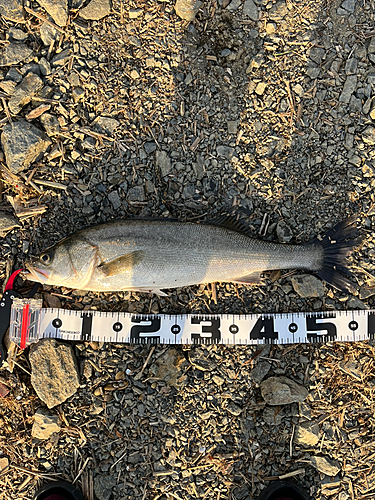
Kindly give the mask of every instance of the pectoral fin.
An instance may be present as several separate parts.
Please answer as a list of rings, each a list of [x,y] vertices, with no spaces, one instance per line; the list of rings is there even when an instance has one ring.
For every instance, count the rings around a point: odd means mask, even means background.
[[[235,283],[242,284],[261,284],[262,281],[261,276],[261,272],[257,271],[247,275],[229,280]]]
[[[144,257],[144,250],[138,250],[121,256],[108,262],[101,263],[98,267],[102,273],[106,276],[112,276],[123,273],[128,270],[130,270],[142,261]]]

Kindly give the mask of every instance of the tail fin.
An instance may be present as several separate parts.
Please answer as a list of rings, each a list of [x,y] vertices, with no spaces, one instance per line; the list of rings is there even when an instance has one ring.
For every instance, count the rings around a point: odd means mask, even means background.
[[[356,226],[356,216],[352,216],[336,225],[321,237],[316,239],[308,244],[320,245],[324,251],[322,267],[316,273],[320,278],[328,283],[338,290],[345,291],[352,293],[358,289],[355,283],[348,278],[354,275],[348,270],[345,259],[362,240],[357,239],[358,234],[358,230]]]

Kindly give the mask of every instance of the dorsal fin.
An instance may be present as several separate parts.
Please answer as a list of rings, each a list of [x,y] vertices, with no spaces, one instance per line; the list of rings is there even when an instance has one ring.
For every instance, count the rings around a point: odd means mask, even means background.
[[[211,219],[203,221],[202,224],[216,225],[217,226],[224,227],[231,230],[238,232],[247,236],[254,236],[253,231],[242,222],[243,221],[238,220],[233,216],[224,215],[216,219]]]

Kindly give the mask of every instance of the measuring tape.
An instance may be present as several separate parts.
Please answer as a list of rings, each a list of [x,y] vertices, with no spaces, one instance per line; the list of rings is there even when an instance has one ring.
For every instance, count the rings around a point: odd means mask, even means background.
[[[331,312],[233,315],[229,314],[186,314],[180,315],[158,314],[144,315],[120,312],[81,311],[60,309],[42,308],[42,299],[21,299],[15,298],[12,305],[10,328],[10,339],[22,348],[42,338],[51,338],[75,341],[99,341],[117,343],[146,344],[152,343],[173,344],[213,344],[246,345],[272,343],[280,344],[311,343],[334,341],[351,342],[375,339],[375,310],[335,311]]]

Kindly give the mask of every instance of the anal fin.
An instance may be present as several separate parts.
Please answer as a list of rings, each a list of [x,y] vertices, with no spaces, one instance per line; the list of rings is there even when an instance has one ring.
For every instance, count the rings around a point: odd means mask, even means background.
[[[261,273],[260,271],[256,271],[247,275],[232,279],[230,281],[235,283],[242,284],[261,284],[262,282]]]

